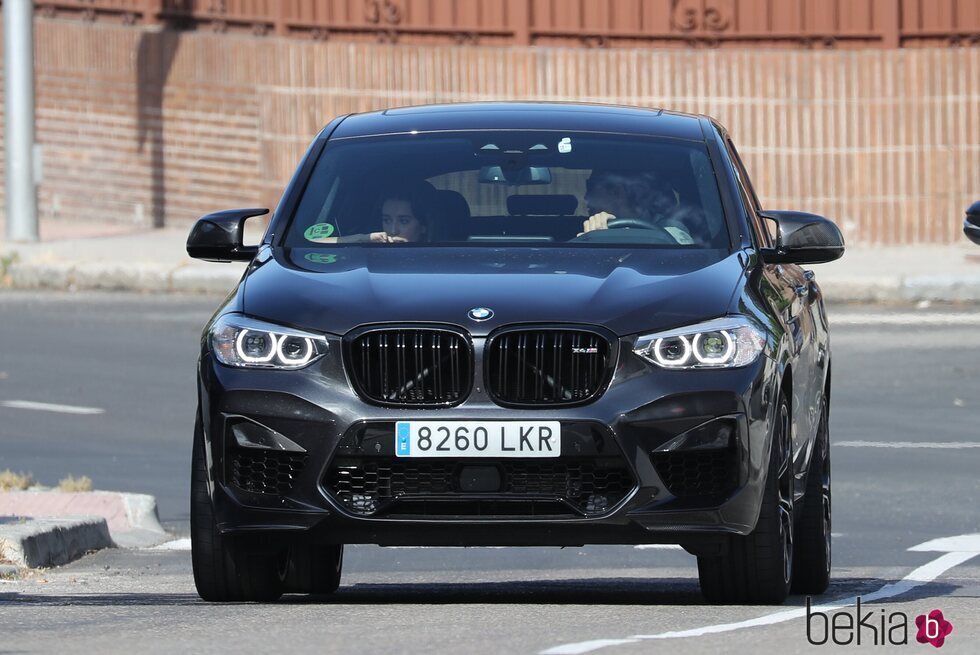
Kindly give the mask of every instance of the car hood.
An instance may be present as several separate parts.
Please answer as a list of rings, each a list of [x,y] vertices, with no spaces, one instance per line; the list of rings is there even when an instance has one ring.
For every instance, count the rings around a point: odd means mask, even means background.
[[[259,257],[244,282],[243,309],[248,315],[282,324],[340,335],[364,324],[408,322],[448,323],[463,327],[475,336],[485,335],[501,325],[517,323],[568,323],[602,325],[620,335],[678,326],[726,314],[744,268],[738,255],[713,250],[573,248],[446,248],[391,246],[347,246],[328,251],[323,249],[273,248]],[[469,310],[479,307],[491,308],[493,317],[480,323],[467,318]]]

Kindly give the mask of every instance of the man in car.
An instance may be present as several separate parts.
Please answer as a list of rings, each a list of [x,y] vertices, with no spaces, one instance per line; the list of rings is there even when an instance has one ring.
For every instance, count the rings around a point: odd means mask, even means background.
[[[617,218],[636,218],[665,231],[679,244],[694,244],[690,226],[684,219],[697,219],[697,212],[681,207],[677,194],[667,183],[651,172],[618,171],[606,169],[594,169],[586,183],[585,199],[590,217],[583,224],[583,233],[608,228],[608,221]]]

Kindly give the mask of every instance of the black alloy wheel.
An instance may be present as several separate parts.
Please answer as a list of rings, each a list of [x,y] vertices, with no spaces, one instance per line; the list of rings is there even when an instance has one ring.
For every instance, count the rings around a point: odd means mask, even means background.
[[[779,536],[783,552],[783,583],[789,587],[793,573],[794,549],[794,473],[793,469],[791,429],[788,408],[786,404],[782,403],[779,408],[780,439],[779,450],[780,455],[777,473],[778,485],[778,496]]]
[[[702,593],[707,601],[722,604],[743,603],[780,604],[786,599],[791,587],[794,569],[794,484],[791,429],[788,399],[780,394],[780,401],[775,413],[769,463],[759,518],[755,529],[748,535],[731,537],[726,552],[719,556],[698,556],[699,577]]]
[[[829,408],[825,400],[807,476],[806,491],[802,504],[802,516],[796,531],[796,555],[792,589],[794,593],[807,594],[822,594],[829,586],[832,563],[832,532],[831,460],[829,430]]]

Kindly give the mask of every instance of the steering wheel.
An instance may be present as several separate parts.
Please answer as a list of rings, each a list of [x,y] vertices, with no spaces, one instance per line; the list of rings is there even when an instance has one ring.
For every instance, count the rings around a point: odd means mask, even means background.
[[[653,232],[655,241],[672,245],[677,243],[677,239],[667,230],[663,226],[659,225],[648,219],[631,217],[609,219],[607,223],[607,228],[616,229],[632,228]]]
[[[606,225],[608,229],[631,228],[664,231],[662,227],[643,219],[631,217],[625,218],[615,218],[608,221]]]

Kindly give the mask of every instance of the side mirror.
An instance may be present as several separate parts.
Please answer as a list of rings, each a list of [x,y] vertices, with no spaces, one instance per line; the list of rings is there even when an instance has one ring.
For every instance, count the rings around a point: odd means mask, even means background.
[[[766,211],[759,214],[764,218],[775,221],[778,229],[775,248],[761,250],[760,254],[765,263],[780,263],[813,264],[829,262],[840,258],[844,253],[844,241],[841,232],[833,222],[823,217],[809,213],[790,211]]]
[[[205,215],[196,222],[189,235],[186,246],[188,255],[192,258],[218,262],[239,261],[249,261],[258,253],[258,246],[247,246],[243,245],[244,221],[251,217],[267,214],[269,210],[265,208],[250,208],[226,210]]]
[[[976,244],[980,245],[980,200],[970,206],[967,210],[963,228],[965,235]]]

